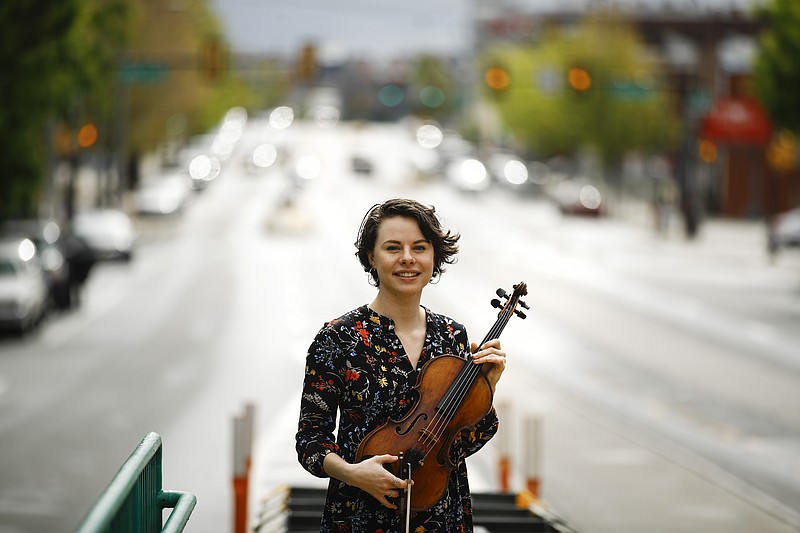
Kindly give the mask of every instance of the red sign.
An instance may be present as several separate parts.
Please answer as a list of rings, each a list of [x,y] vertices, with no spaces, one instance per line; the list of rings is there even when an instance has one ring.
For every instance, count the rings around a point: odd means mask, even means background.
[[[764,146],[769,142],[772,131],[772,127],[768,117],[762,106],[754,99],[728,97],[718,99],[716,103],[701,120],[700,127],[700,137],[722,144],[751,145]]]

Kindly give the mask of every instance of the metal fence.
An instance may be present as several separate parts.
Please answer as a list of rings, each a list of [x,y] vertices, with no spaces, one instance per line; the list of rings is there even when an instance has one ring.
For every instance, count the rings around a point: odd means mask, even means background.
[[[160,435],[151,431],[142,441],[122,466],[107,488],[90,510],[75,533],[153,533],[158,532],[177,533],[183,531],[196,504],[196,496],[188,492],[167,491],[162,489],[162,443]],[[169,508],[173,509],[162,528],[162,511]]]

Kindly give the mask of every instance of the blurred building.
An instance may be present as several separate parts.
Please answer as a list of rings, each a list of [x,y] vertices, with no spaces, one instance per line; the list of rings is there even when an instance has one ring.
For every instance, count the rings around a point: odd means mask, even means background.
[[[797,169],[782,168],[775,147],[776,137],[766,114],[753,93],[752,68],[758,49],[758,36],[763,27],[750,14],[742,3],[676,4],[672,2],[589,2],[588,6],[556,7],[534,12],[510,1],[496,2],[477,0],[475,27],[475,44],[477,51],[501,41],[534,42],[547,28],[576,26],[586,14],[586,7],[618,7],[628,16],[646,43],[663,59],[670,91],[675,94],[676,110],[684,119],[684,139],[673,157],[673,174],[682,194],[684,208],[733,217],[767,216],[788,209],[800,199]]]

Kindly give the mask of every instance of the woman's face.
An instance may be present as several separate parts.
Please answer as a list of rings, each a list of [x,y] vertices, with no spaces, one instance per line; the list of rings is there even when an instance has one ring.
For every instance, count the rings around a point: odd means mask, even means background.
[[[416,220],[408,217],[396,216],[384,219],[379,225],[374,250],[369,255],[370,263],[377,271],[380,282],[380,290],[386,290],[403,294],[420,293],[432,278],[434,263],[434,250],[432,244],[424,237]]]

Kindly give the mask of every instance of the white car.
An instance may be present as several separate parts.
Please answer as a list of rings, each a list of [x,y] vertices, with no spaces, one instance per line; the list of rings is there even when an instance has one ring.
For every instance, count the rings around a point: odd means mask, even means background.
[[[154,178],[139,187],[135,193],[135,210],[138,215],[163,216],[177,215],[181,213],[193,194],[190,179],[182,170],[171,174]]]
[[[12,329],[23,334],[35,328],[46,315],[48,295],[47,283],[36,253],[36,247],[32,240],[25,238],[10,238],[0,240],[0,329]]]
[[[770,222],[768,229],[768,248],[770,253],[774,255],[782,248],[800,247],[800,208],[796,208],[776,215]]]
[[[77,212],[73,220],[73,233],[83,239],[91,250],[97,260],[112,259],[130,260],[133,255],[138,236],[136,228],[130,217],[123,211],[116,209],[99,209]]]

